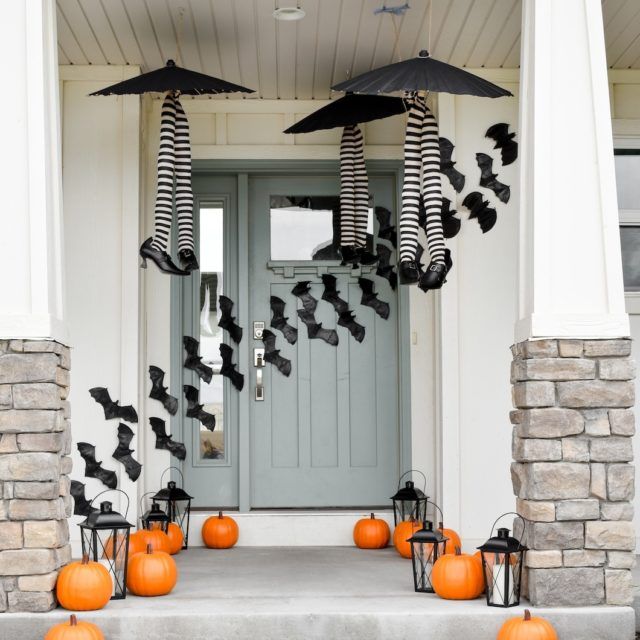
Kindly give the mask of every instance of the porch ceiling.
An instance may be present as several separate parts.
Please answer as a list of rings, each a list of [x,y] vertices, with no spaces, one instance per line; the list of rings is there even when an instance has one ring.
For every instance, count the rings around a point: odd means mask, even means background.
[[[182,65],[256,89],[255,97],[271,99],[325,99],[330,97],[329,87],[339,80],[394,61],[394,29],[390,15],[377,16],[372,12],[382,5],[382,0],[298,0],[307,15],[303,20],[291,23],[274,21],[272,13],[276,7],[296,5],[294,0],[57,0],[59,58],[60,64],[138,64],[146,71],[163,65],[167,58],[176,57],[176,35],[179,29],[179,12],[184,8],[181,42]],[[516,68],[519,64],[521,0],[433,0],[431,35],[431,49],[434,56],[459,66]],[[636,0],[603,0],[608,65],[613,68],[640,68],[640,3]],[[409,58],[427,45],[429,25],[428,14],[429,0],[411,0],[411,10],[397,20],[401,57]],[[399,5],[404,0],[391,0],[388,5]]]

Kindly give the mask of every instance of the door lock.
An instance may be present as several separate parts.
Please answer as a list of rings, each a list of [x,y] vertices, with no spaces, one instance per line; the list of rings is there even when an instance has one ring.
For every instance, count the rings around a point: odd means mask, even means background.
[[[265,321],[253,321],[253,336],[255,340],[262,340],[265,327]]]

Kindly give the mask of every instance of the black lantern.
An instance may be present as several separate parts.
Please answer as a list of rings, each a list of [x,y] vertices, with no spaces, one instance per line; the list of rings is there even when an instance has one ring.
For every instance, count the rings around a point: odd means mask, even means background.
[[[516,538],[509,535],[509,528],[497,528],[497,536],[493,536],[495,522],[491,532],[492,536],[478,548],[481,552],[483,572],[486,591],[487,605],[497,607],[510,607],[519,605],[524,558],[527,548]],[[525,521],[520,515],[514,514],[523,521],[523,526]]]
[[[424,522],[427,518],[426,510],[428,497],[422,490],[415,488],[414,481],[406,481],[405,486],[400,488],[402,480],[406,475],[413,472],[414,469],[403,474],[400,478],[397,492],[392,498],[394,510],[394,522],[397,527],[399,522],[406,521]],[[423,476],[424,482],[423,488],[426,490],[426,477],[421,472],[415,471]]]
[[[166,502],[165,512],[168,516],[170,521],[176,523],[182,531],[184,542],[182,549],[188,549],[188,540],[190,513],[192,496],[188,494],[180,487],[178,487],[175,481],[169,481],[166,488],[162,489],[153,496],[153,501],[162,502]],[[172,469],[178,471],[182,477],[180,470],[175,467],[169,467],[163,474]]]
[[[434,593],[434,589],[432,585],[431,578],[433,567],[438,558],[444,555],[446,542],[449,538],[444,537],[440,531],[434,531],[432,521],[424,521],[422,529],[415,531],[413,535],[408,541],[411,545],[411,553],[415,592]]]
[[[153,501],[150,509],[142,516],[141,520],[143,528],[149,530],[160,530],[168,534],[168,527],[171,521],[169,516],[162,510],[157,502]]]
[[[113,583],[113,593],[111,599],[124,599],[126,595],[126,581],[129,547],[130,530],[133,526],[120,514],[112,510],[112,503],[104,500],[100,505],[100,509],[89,514],[85,521],[79,525],[81,530],[82,554],[94,561],[103,564],[108,570]]]

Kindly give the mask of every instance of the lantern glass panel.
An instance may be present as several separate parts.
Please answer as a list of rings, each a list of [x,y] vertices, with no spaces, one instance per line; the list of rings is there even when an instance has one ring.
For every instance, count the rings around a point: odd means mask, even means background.
[[[482,551],[482,559],[486,588],[487,605],[492,606],[509,607],[518,605],[520,600],[520,588],[523,552],[508,553],[499,553]]]
[[[394,510],[395,522],[396,524],[403,521],[408,521],[423,522],[426,518],[426,506],[427,508],[426,497],[424,499],[420,498],[413,500],[394,500]]]
[[[142,522],[143,528],[149,530],[160,530],[167,534],[169,524],[171,521],[169,516],[160,508],[159,504],[154,502],[150,510],[143,515]]]
[[[109,572],[112,582],[112,599],[123,599],[126,595],[126,579],[129,538],[129,528],[94,529],[81,525],[82,554],[88,556],[90,560],[102,564]]]
[[[411,542],[411,546],[414,578],[414,586],[416,592],[434,593],[431,578],[433,567],[437,559],[444,554],[445,542],[437,543]]]

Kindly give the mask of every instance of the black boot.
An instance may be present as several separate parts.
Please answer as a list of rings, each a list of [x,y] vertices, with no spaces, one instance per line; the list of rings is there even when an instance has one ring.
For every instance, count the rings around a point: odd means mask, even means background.
[[[350,246],[341,246],[340,251],[342,258],[342,267],[350,263],[354,268],[358,266],[359,260],[358,250],[354,247]]]
[[[356,250],[359,263],[363,265],[367,266],[375,264],[379,260],[378,256],[373,254],[369,252],[363,247]]]
[[[153,238],[149,237],[141,246],[139,252],[142,259],[141,268],[147,268],[147,259],[151,259],[156,265],[161,272],[173,275],[185,276],[188,275],[188,271],[183,271],[176,266],[166,251],[155,249],[152,245]]]
[[[449,249],[445,249],[445,265],[432,261],[427,269],[420,278],[419,287],[424,291],[440,289],[446,281],[446,277],[453,265]]]
[[[178,257],[180,261],[182,267],[185,271],[190,272],[194,271],[199,270],[199,265],[197,259],[193,250],[189,249],[183,249],[178,252]]]
[[[403,261],[398,264],[398,273],[400,284],[414,284],[418,282],[420,278],[420,273],[416,261],[413,260],[409,261]]]

